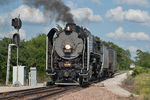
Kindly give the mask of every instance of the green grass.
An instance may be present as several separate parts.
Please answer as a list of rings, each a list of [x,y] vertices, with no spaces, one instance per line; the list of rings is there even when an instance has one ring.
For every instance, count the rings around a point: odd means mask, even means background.
[[[143,73],[147,73],[150,72],[148,68],[137,66],[133,71],[132,76],[134,77],[138,75]]]
[[[142,100],[150,100],[150,72],[146,73],[142,73],[134,77],[134,85],[139,87],[138,88],[138,89],[132,91],[133,93],[138,94],[141,99],[142,97]]]

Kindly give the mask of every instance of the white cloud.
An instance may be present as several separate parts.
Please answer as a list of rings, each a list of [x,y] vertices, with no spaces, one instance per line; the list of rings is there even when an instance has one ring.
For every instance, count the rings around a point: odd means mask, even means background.
[[[26,39],[26,31],[22,29],[19,30],[20,38],[21,40]],[[8,32],[10,33],[6,35],[9,35],[6,37],[12,38],[13,36],[13,34],[17,33],[16,30],[12,30],[14,31]]]
[[[0,24],[2,24],[6,23],[7,20],[17,17],[19,14],[20,16],[22,20],[22,21],[35,23],[39,23],[46,22],[48,20],[47,17],[44,16],[43,12],[38,9],[34,8],[30,8],[30,7],[26,5],[23,5],[19,6],[19,7],[15,9],[10,12],[6,13],[2,15],[0,15]]]
[[[118,8],[110,9],[110,10],[106,12],[106,17],[110,19],[112,21],[123,21],[124,17],[124,13],[122,9],[122,7],[116,7]]]
[[[14,36],[12,35],[18,32],[15,30],[14,30],[8,33],[0,33],[0,39],[3,39],[5,37],[12,38]],[[25,30],[21,29],[19,30],[20,38],[21,40],[26,39],[26,34]]]
[[[108,12],[107,10],[106,17],[112,21],[122,22],[123,21],[127,21],[131,22],[140,23],[143,25],[150,25],[150,16],[148,12],[146,11],[138,10],[130,9],[126,11],[123,11],[122,7],[119,6],[119,7],[112,9],[111,8]]]
[[[22,29],[20,29],[20,38],[22,39],[26,39],[26,31]]]
[[[82,23],[95,22],[101,22],[102,21],[102,17],[99,15],[95,15],[91,9],[89,8],[75,8],[77,9],[72,9],[71,12],[73,14],[74,18],[77,23]]]
[[[136,6],[143,7],[150,7],[150,2],[149,4],[148,0],[115,0],[115,3],[118,4],[123,4]]]
[[[130,11],[129,9],[126,13],[125,11],[125,18],[126,20],[140,23],[147,23],[147,21],[150,22],[150,17],[149,13],[145,11],[137,10],[130,9]]]
[[[102,4],[100,0],[91,0],[92,2],[98,5],[101,5]]]
[[[46,18],[44,16],[43,11],[42,13],[39,9],[33,8],[28,7],[30,6],[25,5],[21,5],[21,6],[15,9],[9,14],[8,13],[8,17],[10,15],[12,18],[18,16],[20,14],[21,19],[24,21],[37,23],[46,22]]]
[[[150,36],[143,32],[124,32],[124,29],[121,27],[119,27],[119,28],[114,31],[116,32],[107,33],[106,36],[113,39],[129,40],[133,40],[131,41],[136,40],[141,40],[150,41]]]
[[[127,48],[131,51],[129,52],[136,52],[136,51],[138,48],[134,46],[130,46]]]
[[[21,6],[15,9],[11,12],[7,14],[7,16],[11,16],[13,18],[20,14],[21,19],[24,21],[28,22],[32,22],[37,23],[45,22],[49,19],[43,14],[43,12],[38,9],[29,7],[30,6],[25,5],[21,5]],[[99,15],[94,14],[93,10],[92,10],[89,8],[76,8],[76,7],[71,1],[67,3],[69,4],[67,5],[71,5],[71,12],[73,15],[76,23],[80,23],[81,25],[81,23],[85,24],[86,22],[86,24],[90,22],[100,22],[102,21],[102,17]]]
[[[102,22],[103,20],[101,16],[102,15],[94,14],[94,13],[92,9],[88,8],[77,8],[76,2],[75,4],[72,0],[70,1],[68,1],[67,4],[68,7],[71,8],[71,12],[74,18],[75,22],[75,23],[83,25],[87,25],[88,23],[95,22]],[[77,1],[79,0],[75,1],[78,2],[78,3],[84,1],[82,0]],[[97,1],[99,2],[99,0],[92,0],[92,2]]]

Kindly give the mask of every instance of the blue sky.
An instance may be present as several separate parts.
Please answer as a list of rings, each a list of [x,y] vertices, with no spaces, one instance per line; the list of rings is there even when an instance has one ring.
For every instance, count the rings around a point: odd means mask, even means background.
[[[141,50],[150,52],[150,0],[63,0],[64,4],[70,7],[72,13],[74,17],[75,22],[80,25],[87,27],[91,32],[93,34],[98,36],[103,40],[107,41],[111,41],[123,48],[125,49],[129,49],[131,52],[133,58],[135,56],[135,52],[137,49],[141,49]],[[18,16],[19,13],[24,24],[23,25],[21,31],[20,29],[21,38],[27,40],[31,39],[31,38],[36,36],[40,33],[48,33],[48,31],[52,28],[56,26],[56,24],[62,24],[60,25],[65,26],[65,22],[55,22],[55,20],[45,16],[42,11],[41,9],[31,7],[23,3],[22,0],[12,0],[15,2],[4,2],[4,0],[0,0],[0,3],[3,2],[3,4],[0,4],[1,9],[0,10],[0,40],[4,37],[12,37],[12,34],[16,32],[11,25],[11,19]],[[8,1],[12,1],[10,0],[5,0]]]

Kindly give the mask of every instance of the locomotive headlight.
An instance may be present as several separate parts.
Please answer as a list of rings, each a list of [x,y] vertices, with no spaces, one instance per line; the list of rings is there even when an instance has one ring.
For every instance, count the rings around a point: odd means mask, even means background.
[[[71,49],[71,45],[67,44],[66,43],[65,48],[66,50],[70,50]]]
[[[66,29],[66,31],[70,32],[71,31],[71,27],[69,26],[67,26]]]

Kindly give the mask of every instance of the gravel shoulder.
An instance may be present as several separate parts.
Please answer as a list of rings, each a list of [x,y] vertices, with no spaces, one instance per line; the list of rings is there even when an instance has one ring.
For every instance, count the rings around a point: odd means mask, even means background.
[[[131,74],[133,72],[129,71],[131,72],[124,73],[120,75],[118,75],[113,78],[112,78],[105,80],[102,82],[95,84],[95,85],[99,86],[100,84],[104,84],[104,87],[108,90],[117,95],[119,95],[123,97],[127,97],[131,96],[131,93],[130,92],[126,90],[121,87],[120,86],[125,79],[127,78],[127,74]]]
[[[71,93],[67,95],[65,95],[62,97],[57,100],[128,100],[126,98],[122,97],[119,96],[112,93],[106,89],[101,87],[93,86],[90,87],[82,90],[81,90],[77,92]]]
[[[76,92],[66,94],[63,96],[57,99],[60,100],[133,100],[128,96],[131,96],[131,93],[124,89],[120,87],[121,84],[123,80],[127,78],[127,73],[123,73],[125,74],[118,75],[113,78],[108,79],[98,83],[94,84],[89,87]],[[103,87],[102,88],[102,83],[105,86]]]
[[[77,91],[72,92],[74,91],[72,91],[65,93],[61,96],[57,96],[57,99],[56,97],[55,100],[62,100],[133,100],[131,97],[130,99],[131,93],[126,90],[122,88],[121,88],[120,84],[121,85],[123,80],[127,78],[127,73],[123,73],[123,74],[115,76],[115,77],[108,79],[98,83],[94,84],[87,88],[80,89]],[[16,87],[1,87],[0,85],[0,92],[12,91],[19,90],[27,89],[32,88],[37,88],[35,87],[26,86]],[[50,99],[51,98],[47,99],[50,100]],[[130,71],[129,73],[131,73]],[[54,100],[54,99],[53,97],[53,100]]]

